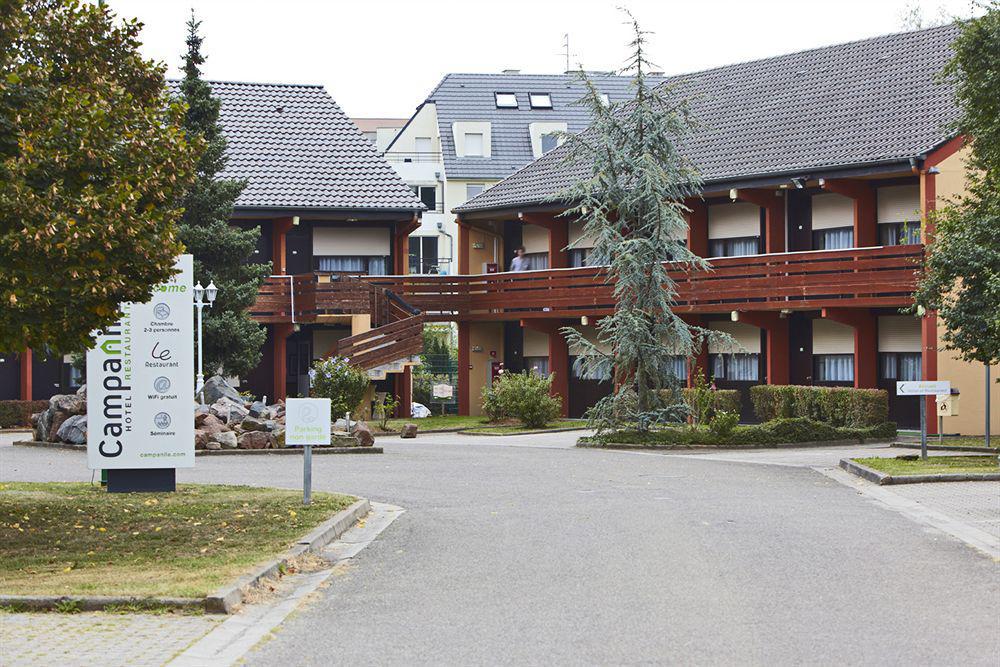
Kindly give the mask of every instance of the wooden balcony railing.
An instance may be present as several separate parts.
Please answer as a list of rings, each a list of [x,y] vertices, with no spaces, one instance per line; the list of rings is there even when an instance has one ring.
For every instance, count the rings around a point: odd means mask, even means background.
[[[422,312],[428,320],[478,320],[597,316],[613,311],[612,285],[606,281],[606,272],[601,266],[525,272],[454,276],[370,276],[357,280],[320,283],[312,276],[300,276],[291,281],[286,277],[266,284],[252,313],[259,322],[289,321],[291,310],[288,283],[295,284],[295,322],[316,321],[316,315],[331,312],[370,312],[356,309],[379,307],[347,293],[359,289],[358,283],[367,283],[398,296]],[[732,310],[811,310],[827,307],[899,307],[911,304],[917,272],[923,251],[922,246],[910,245],[719,258],[711,260],[711,271],[688,271],[678,268],[670,273],[677,286],[677,311],[693,313],[720,313]]]

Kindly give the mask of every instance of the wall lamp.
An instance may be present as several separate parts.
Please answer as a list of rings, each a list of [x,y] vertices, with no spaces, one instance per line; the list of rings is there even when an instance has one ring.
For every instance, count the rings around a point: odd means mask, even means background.
[[[806,179],[802,177],[795,177],[790,180],[794,185],[796,189],[804,189],[806,184]]]
[[[734,188],[732,188],[729,192],[729,197],[734,203],[738,198],[738,189]]]

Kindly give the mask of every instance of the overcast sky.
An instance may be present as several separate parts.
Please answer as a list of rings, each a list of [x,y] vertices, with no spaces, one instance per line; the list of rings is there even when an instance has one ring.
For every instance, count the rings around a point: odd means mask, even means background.
[[[146,55],[167,63],[176,76],[184,47],[185,23],[192,7],[203,22],[205,74],[209,79],[323,84],[349,115],[363,117],[408,117],[446,72],[498,72],[509,67],[532,73],[562,73],[565,69],[564,34],[569,33],[571,66],[597,70],[617,69],[625,58],[630,33],[617,6],[627,5],[651,35],[652,57],[668,74],[682,73],[902,30],[904,9],[916,3],[927,21],[944,14],[968,15],[970,0],[839,0],[835,2],[782,1],[564,0],[495,0],[491,2],[437,0],[107,0],[120,16],[138,17],[145,25],[142,35]]]

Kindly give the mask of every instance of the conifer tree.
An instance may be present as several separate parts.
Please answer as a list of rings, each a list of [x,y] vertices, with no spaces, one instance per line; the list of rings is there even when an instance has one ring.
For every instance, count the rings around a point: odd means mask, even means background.
[[[588,263],[606,267],[606,280],[612,284],[616,303],[613,313],[597,322],[597,342],[591,341],[573,326],[562,329],[572,350],[576,350],[578,370],[588,377],[613,377],[615,389],[588,412],[591,424],[599,429],[634,427],[644,431],[654,424],[680,420],[685,411],[679,396],[679,378],[671,378],[667,372],[675,355],[692,359],[709,337],[732,343],[726,335],[688,324],[673,311],[677,289],[667,270],[666,261],[689,270],[706,270],[709,265],[678,240],[687,236],[686,201],[700,196],[701,179],[695,167],[678,152],[678,141],[696,130],[689,103],[676,87],[652,87],[647,74],[654,66],[646,57],[647,34],[629,14],[634,37],[630,44],[633,53],[621,73],[632,76],[633,100],[608,106],[594,85],[583,75],[588,92],[582,101],[594,119],[590,128],[579,136],[566,135],[568,163],[588,166],[588,175],[557,195],[557,199],[574,203],[563,215],[577,219],[594,245]]]
[[[206,286],[213,281],[218,288],[218,297],[213,307],[204,310],[204,362],[208,375],[221,369],[226,375],[247,375],[259,362],[267,332],[250,318],[247,310],[254,302],[259,286],[270,271],[270,265],[249,263],[259,238],[259,228],[244,230],[230,225],[229,220],[236,200],[246,185],[244,181],[217,177],[226,167],[226,141],[219,123],[220,101],[212,95],[211,86],[201,78],[201,67],[206,60],[201,51],[203,39],[199,34],[200,23],[193,14],[187,24],[188,30],[181,95],[188,107],[184,125],[188,133],[202,137],[207,146],[197,167],[197,178],[183,201],[185,211],[180,226],[180,239],[194,258],[195,279]]]

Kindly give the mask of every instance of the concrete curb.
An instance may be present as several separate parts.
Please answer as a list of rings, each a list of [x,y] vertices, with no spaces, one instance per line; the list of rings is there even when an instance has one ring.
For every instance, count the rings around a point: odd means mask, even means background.
[[[291,560],[308,553],[317,551],[338,538],[371,510],[369,499],[360,499],[319,525],[299,540],[284,554],[259,566],[252,572],[202,598],[125,597],[121,596],[34,596],[0,595],[0,606],[35,611],[48,611],[57,609],[61,604],[72,603],[76,609],[83,611],[98,611],[117,606],[133,606],[155,608],[202,608],[209,613],[230,614],[242,602],[244,591],[258,584],[264,578],[278,576]]]
[[[204,456],[235,455],[239,456],[256,455],[301,455],[301,447],[287,447],[279,449],[263,449],[255,450],[243,449],[221,450],[195,450],[195,456]],[[348,454],[379,454],[384,453],[382,447],[373,446],[369,447],[313,447],[313,455]],[[80,451],[86,451],[86,445],[78,445],[67,443],[56,443],[33,441],[14,441],[13,446],[41,448],[46,449],[62,449]]]
[[[318,526],[299,541],[283,555],[259,566],[256,570],[232,583],[222,587],[204,598],[205,611],[211,613],[231,613],[242,602],[244,591],[258,584],[265,578],[277,576],[290,560],[297,558],[304,554],[317,551],[340,536],[370,511],[370,502],[366,499],[360,499]]]
[[[927,449],[930,451],[941,451],[964,452],[988,454],[996,454],[1000,455],[1000,450],[993,448],[969,446],[946,446],[928,444]],[[890,446],[894,448],[913,449],[920,450],[921,446],[918,444],[898,442],[894,442]]]
[[[904,475],[892,476],[849,459],[841,459],[839,465],[843,470],[879,485],[911,484],[916,483],[947,482],[988,481],[1000,481],[1000,473],[947,473],[935,475]]]
[[[764,445],[732,446],[688,445],[648,445],[624,443],[582,443],[578,441],[575,447],[599,449],[681,451],[709,452],[722,451],[738,451],[791,448],[814,448],[852,446],[861,444],[877,446],[890,444],[886,441],[870,441],[862,442],[852,439],[847,440],[823,441],[796,443],[783,443]]]

